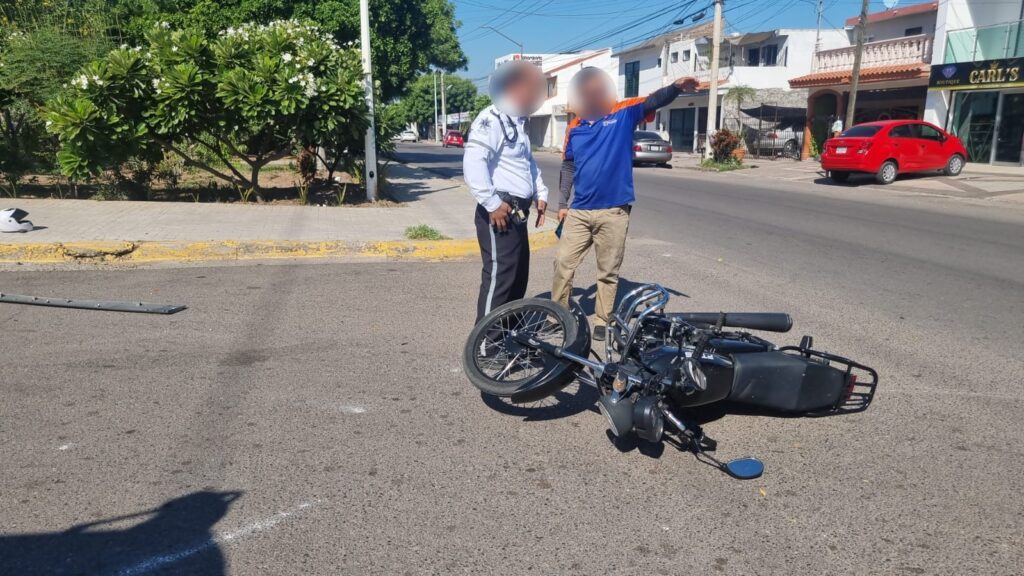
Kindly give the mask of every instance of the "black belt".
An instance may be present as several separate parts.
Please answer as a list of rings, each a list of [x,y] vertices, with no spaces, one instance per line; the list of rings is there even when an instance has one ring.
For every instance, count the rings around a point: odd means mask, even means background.
[[[517,207],[522,210],[529,211],[533,204],[533,198],[520,198],[499,190],[497,193],[502,201],[509,203],[511,207],[515,208]]]

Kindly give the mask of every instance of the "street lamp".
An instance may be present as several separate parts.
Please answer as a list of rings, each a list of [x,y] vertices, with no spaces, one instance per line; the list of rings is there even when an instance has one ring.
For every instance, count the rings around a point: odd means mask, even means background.
[[[490,26],[482,26],[482,28],[491,30],[496,33],[508,40],[519,47],[519,52],[521,59],[523,55],[523,45],[505,34],[498,29],[494,27]]]

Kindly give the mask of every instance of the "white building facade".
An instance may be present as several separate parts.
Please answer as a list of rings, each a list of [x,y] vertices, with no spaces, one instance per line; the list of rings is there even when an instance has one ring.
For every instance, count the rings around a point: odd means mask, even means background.
[[[1001,2],[978,0],[944,0],[938,7],[935,47],[932,57],[925,119],[943,127],[960,138],[968,152],[968,162],[1024,167],[1024,0],[1008,0]]]
[[[877,120],[898,119],[920,119],[924,117],[928,80],[937,26],[938,1],[891,8],[868,15],[854,116],[847,118],[852,72],[855,55],[855,27],[859,19],[855,15],[845,21],[847,37],[845,45],[831,48],[823,46],[815,53],[811,73],[790,80],[791,87],[808,89],[807,112],[803,142],[803,157],[808,157],[823,144],[828,135],[830,125],[837,117],[846,126]]]
[[[736,129],[742,124],[747,137],[748,149],[761,146],[764,139],[785,133],[780,142],[803,137],[802,126],[794,126],[804,120],[807,90],[790,88],[788,80],[810,72],[816,43],[827,48],[846,44],[846,34],[841,30],[822,30],[778,29],[770,31],[731,35],[723,39],[720,49],[718,103],[721,109],[716,125]],[[701,81],[699,93],[681,96],[656,114],[655,121],[645,128],[665,133],[677,152],[696,152],[704,141],[708,112],[711,23],[668,33],[616,53],[621,98],[643,96],[681,77],[693,76]],[[755,92],[754,98],[738,105],[729,102],[729,90],[739,86],[751,87]]]

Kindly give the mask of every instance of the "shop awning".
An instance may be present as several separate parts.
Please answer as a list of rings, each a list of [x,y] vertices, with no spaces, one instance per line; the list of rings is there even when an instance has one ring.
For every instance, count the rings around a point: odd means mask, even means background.
[[[777,35],[774,31],[769,31],[767,32],[759,32],[743,34],[739,36],[726,38],[728,42],[734,45],[758,44],[771,39]]]

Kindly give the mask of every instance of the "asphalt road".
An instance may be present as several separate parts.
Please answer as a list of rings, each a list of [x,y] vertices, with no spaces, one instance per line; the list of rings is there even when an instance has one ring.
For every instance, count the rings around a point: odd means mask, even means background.
[[[777,419],[731,416],[706,426],[724,458],[752,454],[766,460],[767,472],[759,481],[735,482],[671,448],[614,446],[587,390],[574,388],[539,406],[509,407],[483,401],[462,375],[458,355],[472,319],[479,263],[346,262],[129,270],[3,271],[0,290],[20,293],[185,303],[189,310],[167,317],[0,305],[0,349],[6,362],[0,380],[0,574],[808,574],[1019,574],[1024,559],[1022,394],[1024,321],[1024,210],[991,204],[845,188],[763,182],[755,178],[644,170],[638,174],[638,198],[623,276],[629,282],[658,281],[687,295],[672,302],[673,310],[789,310],[797,326],[780,344],[813,333],[819,346],[877,367],[883,379],[875,405],[864,414],[828,419]],[[531,293],[549,290],[551,250],[535,254]],[[459,151],[431,160],[457,169]],[[578,276],[584,290],[595,272],[589,262]],[[554,157],[543,157],[542,168],[554,176]]]

